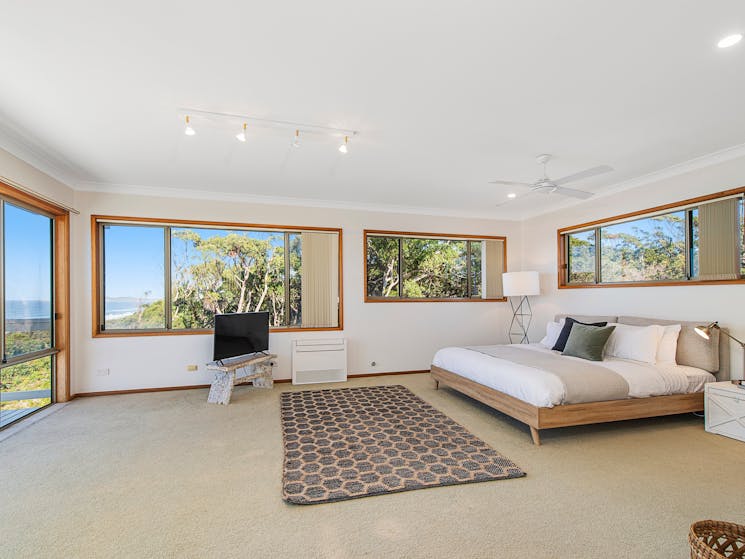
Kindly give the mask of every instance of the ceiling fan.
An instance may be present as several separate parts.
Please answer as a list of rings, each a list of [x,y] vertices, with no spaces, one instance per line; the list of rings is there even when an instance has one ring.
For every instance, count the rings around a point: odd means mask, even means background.
[[[554,180],[548,177],[546,167],[552,157],[550,154],[541,154],[536,157],[537,163],[543,166],[543,176],[532,183],[527,183],[497,180],[488,182],[491,184],[526,187],[530,188],[531,191],[519,197],[522,197],[537,192],[547,194],[554,193],[570,197],[581,199],[591,198],[594,194],[590,192],[564,187],[562,185],[588,178],[612,171],[614,169],[607,165],[603,165],[591,168]],[[519,196],[510,196],[510,198],[516,198]]]

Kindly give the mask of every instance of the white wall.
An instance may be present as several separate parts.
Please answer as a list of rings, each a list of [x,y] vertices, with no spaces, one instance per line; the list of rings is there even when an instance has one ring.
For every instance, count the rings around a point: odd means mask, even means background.
[[[291,374],[291,340],[310,337],[323,338],[345,336],[349,342],[349,370],[350,374],[428,369],[434,352],[444,346],[458,344],[483,344],[504,342],[510,312],[508,303],[425,303],[397,304],[363,303],[363,229],[383,229],[464,234],[503,235],[508,236],[508,269],[518,269],[521,256],[520,223],[346,210],[260,205],[242,203],[76,192],[75,205],[81,212],[73,239],[75,258],[73,265],[72,295],[76,310],[73,331],[75,363],[72,387],[75,393],[208,383],[212,379],[203,366],[211,358],[212,336],[187,335],[116,338],[92,338],[90,218],[92,214],[279,224],[343,228],[344,330],[340,332],[274,333],[270,334],[270,350],[279,356],[274,378],[289,378]],[[189,364],[199,364],[199,372],[186,372]],[[96,371],[109,368],[109,376],[99,376]]]
[[[544,335],[545,322],[558,313],[629,315],[686,320],[710,321],[717,320],[739,339],[745,340],[745,285],[721,285],[588,289],[557,289],[557,258],[556,233],[557,229],[637,210],[648,208],[745,185],[745,158],[739,158],[605,197],[591,200],[565,210],[524,221],[523,226],[523,268],[541,271],[541,297],[536,297],[533,305],[534,319],[531,338],[537,340]],[[735,344],[730,344],[733,378],[743,378],[743,351]]]

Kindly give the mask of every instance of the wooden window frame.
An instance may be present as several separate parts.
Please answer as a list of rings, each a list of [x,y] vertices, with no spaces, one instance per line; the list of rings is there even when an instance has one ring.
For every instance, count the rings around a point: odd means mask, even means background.
[[[53,279],[54,283],[53,302],[54,361],[53,372],[52,403],[68,402],[71,398],[70,375],[70,219],[68,210],[49,201],[18,189],[0,180],[0,195],[13,204],[45,215],[53,220]]]
[[[99,223],[155,225],[178,227],[210,228],[273,231],[294,233],[311,232],[325,232],[338,234],[338,268],[339,314],[338,325],[333,327],[288,327],[270,328],[271,333],[314,331],[343,331],[343,232],[341,228],[294,226],[214,221],[134,217],[127,216],[91,215],[92,313],[92,338],[103,338],[193,335],[211,335],[215,329],[160,329],[127,331],[123,330],[109,331],[99,329],[102,309],[102,248]]]
[[[722,198],[745,195],[745,187],[739,187],[706,195],[605,218],[571,226],[561,228],[557,230],[557,249],[558,257],[557,280],[559,289],[576,289],[646,287],[745,284],[745,279],[707,280],[690,279],[684,280],[660,280],[606,283],[568,283],[568,253],[566,239],[567,234],[580,232],[595,229],[607,224],[614,224],[643,218],[647,216],[659,215],[660,213],[686,210],[698,204],[709,202]],[[598,261],[599,247],[596,240],[596,262]],[[686,257],[686,268],[688,268],[690,256]],[[598,277],[596,264],[596,281]],[[690,233],[686,232],[687,238]]]
[[[430,238],[448,240],[494,240],[503,242],[503,272],[507,272],[507,236],[475,235],[465,235],[422,232],[378,230],[364,229],[363,234],[363,298],[365,303],[431,303],[454,302],[458,303],[471,302],[489,303],[491,302],[507,302],[507,297],[495,298],[420,298],[393,297],[387,298],[369,296],[367,291],[368,279],[367,254],[368,236],[385,236],[397,238]]]

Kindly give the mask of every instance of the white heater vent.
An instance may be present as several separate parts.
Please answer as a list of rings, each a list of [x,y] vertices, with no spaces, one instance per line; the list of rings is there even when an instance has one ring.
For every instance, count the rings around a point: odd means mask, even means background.
[[[306,384],[336,382],[347,381],[347,346],[346,339],[312,339],[310,340],[293,340],[292,377],[293,384]]]

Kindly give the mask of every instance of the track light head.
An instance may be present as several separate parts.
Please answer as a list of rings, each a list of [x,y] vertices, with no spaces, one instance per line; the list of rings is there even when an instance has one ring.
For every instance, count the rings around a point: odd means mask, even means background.
[[[242,126],[242,130],[236,135],[236,139],[241,142],[246,142],[246,135],[247,123],[244,122]]]
[[[189,136],[193,136],[197,133],[195,131],[190,124],[190,117],[187,115],[185,118],[185,127],[184,131],[185,135]]]
[[[344,142],[340,145],[338,149],[340,153],[347,154],[348,152],[348,136],[344,136]]]
[[[300,146],[300,134],[298,129],[296,129],[292,144],[290,145],[295,148],[299,148]]]

